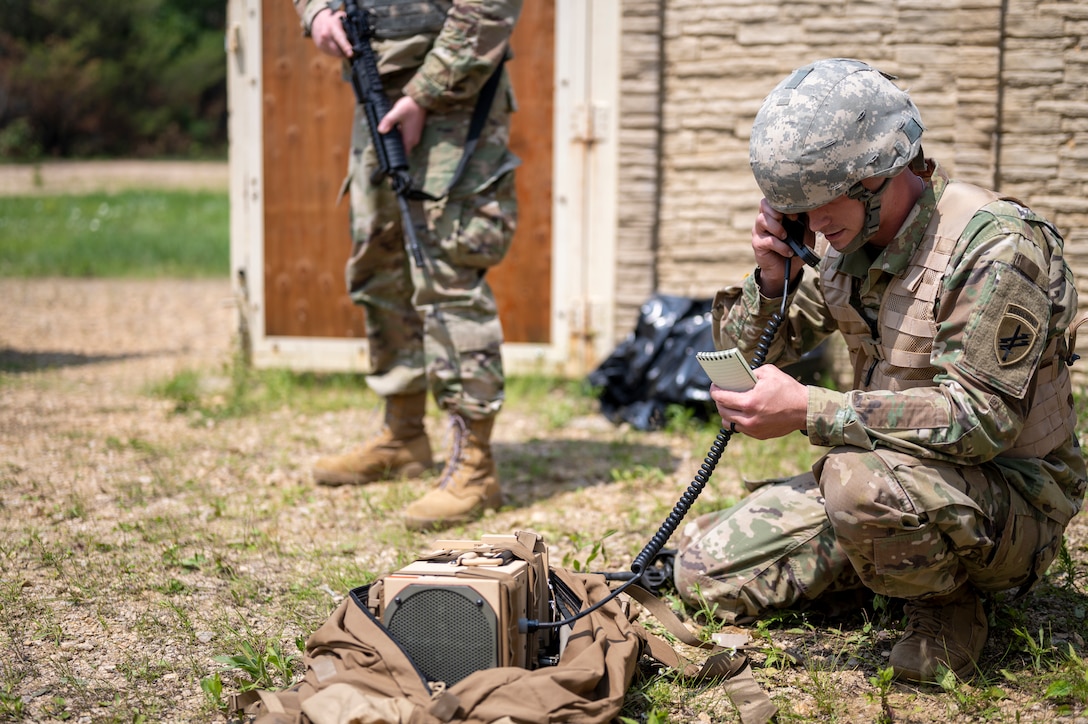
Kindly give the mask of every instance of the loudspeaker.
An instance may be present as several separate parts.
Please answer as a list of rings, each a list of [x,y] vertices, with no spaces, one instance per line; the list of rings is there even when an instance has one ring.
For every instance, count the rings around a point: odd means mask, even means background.
[[[385,577],[372,592],[371,606],[393,640],[397,642],[428,681],[441,681],[451,686],[477,670],[510,666],[535,669],[544,638],[540,633],[528,634],[519,630],[519,619],[545,620],[550,613],[547,550],[539,535],[521,530],[513,535],[484,535],[480,541],[440,540],[432,552]]]
[[[442,681],[451,686],[476,670],[499,666],[498,650],[499,636],[497,613],[478,591],[469,585],[438,585],[417,583],[408,585],[390,599],[384,615],[384,623],[392,638],[397,641],[429,681]]]

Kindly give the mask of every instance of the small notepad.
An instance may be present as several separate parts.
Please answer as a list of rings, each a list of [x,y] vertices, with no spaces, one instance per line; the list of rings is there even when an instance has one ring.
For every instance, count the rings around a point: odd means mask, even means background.
[[[709,352],[697,352],[696,357],[712,381],[723,389],[740,392],[750,390],[756,383],[756,379],[749,365],[737,348],[732,349]]]

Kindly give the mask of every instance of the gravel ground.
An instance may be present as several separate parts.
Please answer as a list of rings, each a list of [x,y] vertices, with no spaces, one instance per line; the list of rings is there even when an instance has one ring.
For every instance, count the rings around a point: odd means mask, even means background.
[[[0,476],[0,721],[224,721],[200,686],[221,667],[214,657],[238,654],[244,640],[260,649],[273,642],[289,654],[341,598],[349,580],[390,571],[424,549],[433,536],[404,531],[396,513],[427,485],[394,483],[355,488],[314,488],[306,472],[314,455],[350,444],[378,427],[375,407],[304,413],[290,407],[224,421],[175,411],[173,402],[151,393],[151,387],[193,369],[214,387],[230,374],[235,320],[227,281],[0,280],[0,367]],[[665,515],[700,463],[707,439],[615,428],[589,409],[560,418],[560,397],[532,410],[510,403],[495,438],[509,504],[500,512],[451,536],[463,537],[528,528],[543,532],[554,561],[587,561],[593,543],[606,542],[594,570],[623,570]],[[1067,536],[1080,589],[1049,586],[1004,612],[985,654],[988,687],[962,687],[947,694],[927,687],[893,686],[886,696],[895,721],[1086,721],[1083,701],[1070,707],[1043,698],[1066,645],[1084,653],[1088,522],[1082,513]],[[881,717],[878,691],[871,682],[897,636],[897,620],[869,615],[843,624],[801,620],[769,630],[766,641],[800,658],[800,666],[757,668],[757,678],[792,721],[873,722]],[[719,507],[740,493],[740,472],[761,456],[797,457],[736,438],[699,503]],[[732,709],[712,687],[673,692],[669,722],[736,721]],[[1040,639],[1041,668],[1034,668],[1015,627]],[[439,418],[427,419],[442,455],[445,434]],[[222,676],[228,692],[248,680],[226,672]]]
[[[263,414],[224,419],[176,412],[175,402],[152,391],[177,376],[197,370],[204,385],[219,390],[229,383],[234,347],[234,318],[228,281],[2,280],[0,323],[0,579],[0,721],[220,721],[199,684],[221,668],[214,657],[238,654],[245,639],[261,649],[272,641],[288,650],[321,622],[354,579],[390,571],[420,553],[438,535],[407,532],[396,514],[429,483],[402,483],[340,488],[313,487],[306,470],[315,455],[349,446],[378,428],[374,402],[356,409],[305,413],[286,407]],[[531,528],[545,532],[556,564],[569,554],[586,561],[589,546],[621,530],[595,563],[602,570],[622,569],[692,475],[700,460],[685,451],[674,457],[665,434],[631,438],[591,411],[562,417],[554,399],[545,420],[511,406],[496,437],[496,453],[503,468],[509,507],[453,537]],[[632,497],[641,476],[664,465],[686,481],[665,485],[659,472],[649,488]],[[440,460],[448,443],[444,421],[436,415],[427,418]],[[623,468],[636,471],[629,479],[611,480]],[[226,689],[246,681],[226,674]]]

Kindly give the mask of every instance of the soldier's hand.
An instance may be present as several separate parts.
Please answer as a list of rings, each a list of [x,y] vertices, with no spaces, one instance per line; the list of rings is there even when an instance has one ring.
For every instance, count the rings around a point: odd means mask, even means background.
[[[752,232],[752,245],[757,265],[760,269],[760,288],[764,295],[771,298],[780,297],[784,289],[786,259],[794,257],[794,253],[785,240],[787,235],[783,222],[783,214],[772,208],[766,199],[762,199]],[[791,284],[802,271],[803,264],[800,260],[791,261]],[[812,234],[806,230],[806,235]]]
[[[757,439],[768,439],[781,437],[792,432],[805,429],[807,422],[808,396],[807,387],[772,365],[764,365],[753,371],[757,379],[756,387],[744,392],[731,392],[711,384],[711,397],[722,420],[723,428],[733,430]]]
[[[394,127],[399,126],[405,151],[409,153],[420,141],[427,113],[425,109],[409,96],[403,96],[395,102],[392,108],[381,120],[378,126],[379,133],[389,133]]]
[[[325,7],[314,16],[311,26],[311,36],[317,48],[326,54],[336,57],[352,57],[352,50],[343,26],[343,19],[347,14],[342,10],[335,13]]]

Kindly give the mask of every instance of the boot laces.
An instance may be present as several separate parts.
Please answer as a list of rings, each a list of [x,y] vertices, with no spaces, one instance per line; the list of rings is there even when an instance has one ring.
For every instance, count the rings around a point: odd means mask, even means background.
[[[449,426],[452,432],[452,439],[450,455],[437,486],[441,489],[447,488],[457,469],[462,456],[465,438],[468,433],[468,427],[466,421],[459,415],[451,413]]]
[[[910,603],[905,606],[908,619],[906,627],[906,633],[914,632],[935,639],[942,635],[944,622],[942,614],[945,606],[921,603]]]

